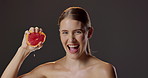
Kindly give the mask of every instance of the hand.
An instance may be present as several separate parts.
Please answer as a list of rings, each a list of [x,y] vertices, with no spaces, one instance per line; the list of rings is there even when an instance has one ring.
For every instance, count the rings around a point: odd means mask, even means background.
[[[33,47],[27,44],[26,35],[27,35],[34,32],[42,32],[42,29],[37,27],[30,27],[29,31],[27,30],[25,31],[22,43],[21,48],[26,49],[29,53],[30,55],[30,53],[39,49],[42,48],[43,44],[41,41],[39,44],[39,46]],[[28,54],[28,53],[27,52],[27,54]]]

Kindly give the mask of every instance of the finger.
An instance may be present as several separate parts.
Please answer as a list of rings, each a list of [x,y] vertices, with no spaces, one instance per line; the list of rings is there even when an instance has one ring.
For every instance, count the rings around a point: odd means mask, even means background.
[[[41,46],[43,46],[43,44],[40,40],[39,44],[39,48]]]
[[[26,29],[24,36],[25,39],[26,35],[27,35],[31,33],[27,30]]]
[[[40,49],[43,45],[43,43],[41,42],[39,42],[39,45],[35,48]]]
[[[39,32],[43,32],[42,27],[41,29],[40,27]]]
[[[42,48],[43,46],[44,45],[39,45],[41,46],[37,47],[37,50]]]
[[[27,40],[26,39],[26,35],[30,33],[29,32],[27,29],[24,34],[23,40],[22,43],[22,47],[26,47],[27,46],[26,42]]]
[[[34,32],[35,32],[35,31],[34,27],[30,27],[29,32],[32,32],[30,33]]]
[[[44,45],[40,45],[37,49],[41,49],[43,46]]]
[[[35,27],[35,32],[38,33],[39,32],[39,28],[37,27]]]
[[[24,34],[24,38],[23,41],[25,39],[27,34],[29,34],[29,31],[27,29]]]
[[[31,33],[27,30],[25,32],[26,35]]]
[[[24,34],[24,36],[27,35],[28,31],[27,29]]]

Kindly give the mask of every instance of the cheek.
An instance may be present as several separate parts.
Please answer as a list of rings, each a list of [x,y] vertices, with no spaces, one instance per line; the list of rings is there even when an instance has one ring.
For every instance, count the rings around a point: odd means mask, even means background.
[[[86,36],[83,34],[78,36],[77,35],[77,40],[81,41],[79,42],[84,42],[86,40]]]
[[[62,36],[60,36],[60,38],[63,45],[66,41],[66,38]]]

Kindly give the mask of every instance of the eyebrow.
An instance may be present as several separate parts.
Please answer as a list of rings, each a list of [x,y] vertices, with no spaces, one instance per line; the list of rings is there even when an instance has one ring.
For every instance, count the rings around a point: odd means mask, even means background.
[[[84,31],[84,29],[76,29],[72,31],[75,31],[79,30]],[[69,31],[67,30],[60,30],[63,31]]]

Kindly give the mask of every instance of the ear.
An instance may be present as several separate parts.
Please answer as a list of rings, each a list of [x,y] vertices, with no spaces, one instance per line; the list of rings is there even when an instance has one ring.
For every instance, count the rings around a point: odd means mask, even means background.
[[[88,32],[88,38],[91,38],[93,34],[94,30],[94,28],[93,27],[89,27]]]

